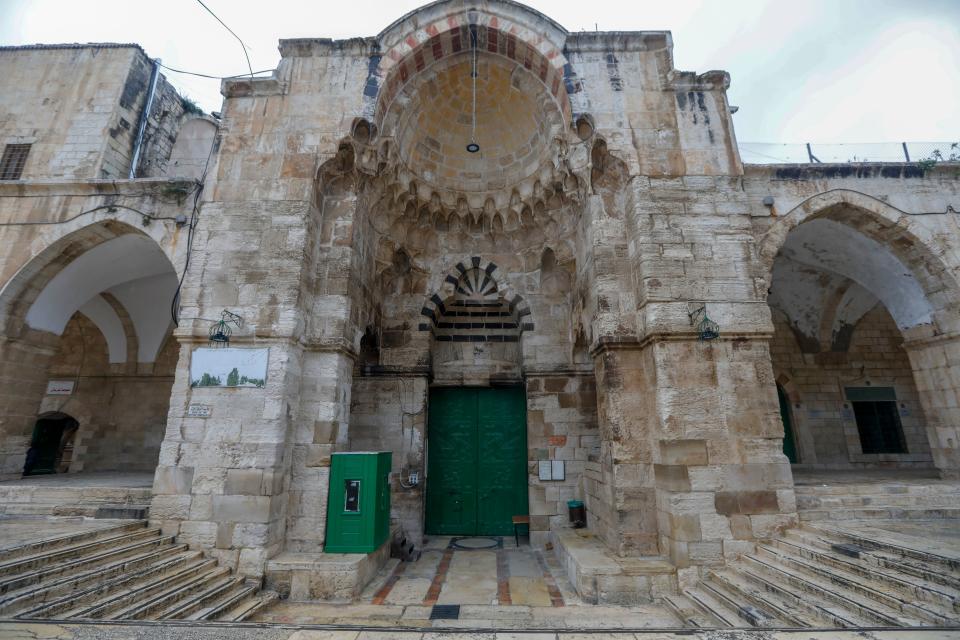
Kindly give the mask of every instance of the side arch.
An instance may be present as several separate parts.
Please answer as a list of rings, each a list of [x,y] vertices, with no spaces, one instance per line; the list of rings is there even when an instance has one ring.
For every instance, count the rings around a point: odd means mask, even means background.
[[[19,333],[18,327],[10,325],[12,318],[25,317],[26,312],[39,294],[40,290],[31,290],[31,285],[38,281],[49,281],[75,259],[91,249],[109,240],[128,234],[137,234],[151,238],[165,255],[172,268],[179,278],[182,251],[178,246],[175,236],[178,232],[173,224],[154,222],[147,226],[142,225],[143,217],[131,211],[120,210],[111,213],[101,212],[63,224],[54,225],[40,233],[31,241],[28,257],[12,277],[0,287],[0,334],[10,336]]]
[[[762,265],[765,290],[771,287],[774,262],[786,244],[791,231],[803,224],[818,220],[827,220],[849,228],[879,245],[906,267],[916,280],[932,308],[935,327],[938,333],[960,332],[960,288],[953,267],[945,262],[934,250],[937,244],[930,231],[911,219],[909,214],[869,195],[847,189],[836,189],[813,196],[775,220],[761,237],[759,244],[759,257]]]

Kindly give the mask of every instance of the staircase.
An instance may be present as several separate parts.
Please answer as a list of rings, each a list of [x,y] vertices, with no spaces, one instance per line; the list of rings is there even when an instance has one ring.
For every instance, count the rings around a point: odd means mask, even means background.
[[[827,523],[807,523],[778,539],[757,545],[757,550],[722,568],[712,571],[696,587],[683,590],[680,595],[664,596],[664,603],[690,627],[907,627],[960,626],[960,558],[906,547],[875,533],[864,533]]]
[[[878,482],[796,485],[795,490],[799,518],[804,521],[828,521],[886,519],[921,519],[960,518],[960,483],[952,482],[928,481],[922,483],[887,481]]]
[[[0,550],[0,618],[79,619],[119,620],[124,619],[159,620],[165,619],[239,621],[247,618],[277,598],[272,592],[261,593],[257,587],[197,552],[139,520]]]

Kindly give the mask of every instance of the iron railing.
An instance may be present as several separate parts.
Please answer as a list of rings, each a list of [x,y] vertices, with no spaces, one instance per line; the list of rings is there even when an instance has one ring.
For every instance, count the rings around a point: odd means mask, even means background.
[[[953,157],[954,161],[960,160],[960,145],[956,142],[903,142],[879,143],[807,144],[803,143],[787,144],[745,142],[738,144],[742,161],[749,164],[818,163],[895,162],[915,162],[931,160],[946,161]]]

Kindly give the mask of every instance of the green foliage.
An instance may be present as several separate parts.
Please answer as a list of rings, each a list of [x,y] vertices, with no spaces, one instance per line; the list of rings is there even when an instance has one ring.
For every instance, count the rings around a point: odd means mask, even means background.
[[[199,380],[193,380],[191,384],[192,387],[206,387],[221,386],[222,382],[220,378],[204,372]]]
[[[934,167],[940,162],[960,162],[960,142],[955,142],[950,145],[949,152],[945,157],[941,149],[936,149],[926,158],[917,162],[923,172],[925,173]]]
[[[204,111],[190,98],[185,96],[181,96],[180,99],[182,107],[185,113],[190,113],[198,115],[203,115]]]
[[[230,372],[227,377],[226,386],[233,387],[237,386],[240,382],[240,378],[238,370],[235,366]]]

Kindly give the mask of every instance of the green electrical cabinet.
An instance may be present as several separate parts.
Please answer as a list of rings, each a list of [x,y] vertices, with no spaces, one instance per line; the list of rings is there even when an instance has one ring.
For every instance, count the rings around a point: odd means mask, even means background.
[[[390,515],[390,493],[389,478],[392,462],[392,452],[343,452],[332,454],[324,551],[330,553],[370,553],[378,549],[388,538]]]

